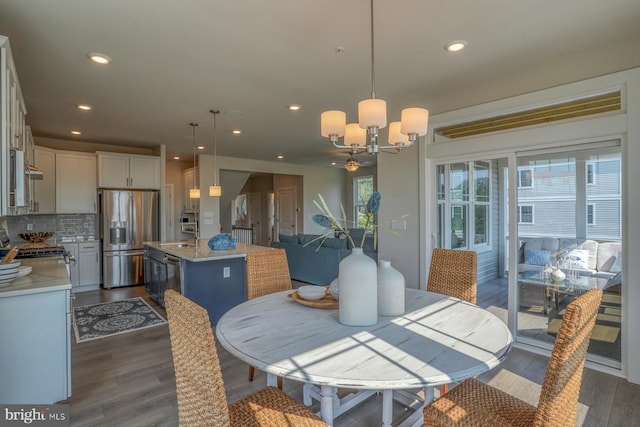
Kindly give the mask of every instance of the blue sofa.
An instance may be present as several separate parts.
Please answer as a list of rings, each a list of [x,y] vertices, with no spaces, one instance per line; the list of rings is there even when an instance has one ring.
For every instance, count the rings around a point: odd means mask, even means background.
[[[279,235],[279,242],[272,242],[271,246],[275,248],[283,248],[286,252],[291,278],[295,280],[318,285],[329,285],[333,279],[338,278],[338,268],[340,261],[351,253],[351,246],[347,239],[329,238],[322,242],[322,240],[313,241],[318,235],[302,234],[293,236]],[[377,262],[377,251],[374,247],[373,238],[366,236],[363,248],[364,253]],[[355,231],[350,235],[355,236],[359,233]]]

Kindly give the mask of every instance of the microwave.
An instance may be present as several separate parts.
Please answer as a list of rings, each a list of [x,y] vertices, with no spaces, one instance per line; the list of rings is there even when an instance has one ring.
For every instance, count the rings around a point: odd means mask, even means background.
[[[20,150],[14,150],[10,150],[9,163],[9,168],[10,172],[9,177],[9,207],[25,207],[27,203],[26,200],[26,180],[25,171],[24,152]]]

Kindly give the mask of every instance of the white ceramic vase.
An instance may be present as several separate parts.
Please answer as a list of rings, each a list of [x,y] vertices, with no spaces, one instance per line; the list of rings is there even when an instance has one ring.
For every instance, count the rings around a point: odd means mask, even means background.
[[[353,248],[352,253],[341,261],[339,265],[339,323],[350,326],[369,326],[377,323],[377,267],[375,261],[363,253],[363,248]]]
[[[399,271],[392,267],[389,260],[380,260],[377,273],[378,289],[378,315],[383,316],[399,316],[405,313],[405,281],[404,277]]]
[[[552,271],[550,276],[551,276],[552,281],[557,282],[562,282],[566,277],[565,273],[561,270],[561,269],[557,268]]]

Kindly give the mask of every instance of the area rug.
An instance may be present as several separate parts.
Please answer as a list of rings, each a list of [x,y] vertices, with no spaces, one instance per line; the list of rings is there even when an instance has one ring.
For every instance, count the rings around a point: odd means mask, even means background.
[[[77,343],[103,338],[165,324],[166,320],[161,316],[140,297],[136,297],[125,300],[74,307],[74,330]]]

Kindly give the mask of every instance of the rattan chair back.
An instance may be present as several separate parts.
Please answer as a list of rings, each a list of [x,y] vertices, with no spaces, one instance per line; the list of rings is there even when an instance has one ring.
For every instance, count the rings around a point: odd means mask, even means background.
[[[589,343],[600,305],[602,296],[602,291],[598,289],[591,289],[570,303],[566,309],[547,368],[535,417],[535,426],[575,426],[578,400],[582,379],[583,370]]]
[[[213,334],[208,314],[206,310],[173,290],[167,290],[164,295],[166,309],[168,320],[175,375],[179,417],[179,425],[184,426],[211,426],[228,427],[230,423],[229,412],[223,380]]]
[[[254,251],[247,253],[246,259],[247,291],[247,299],[251,299],[276,292],[286,290],[292,290],[291,279],[288,266],[285,249],[269,249],[262,251]]]
[[[477,286],[476,282],[477,270],[477,257],[475,251],[457,250],[437,248],[433,250],[427,286],[428,291],[442,294],[458,298],[465,301],[475,304],[477,295]]]

